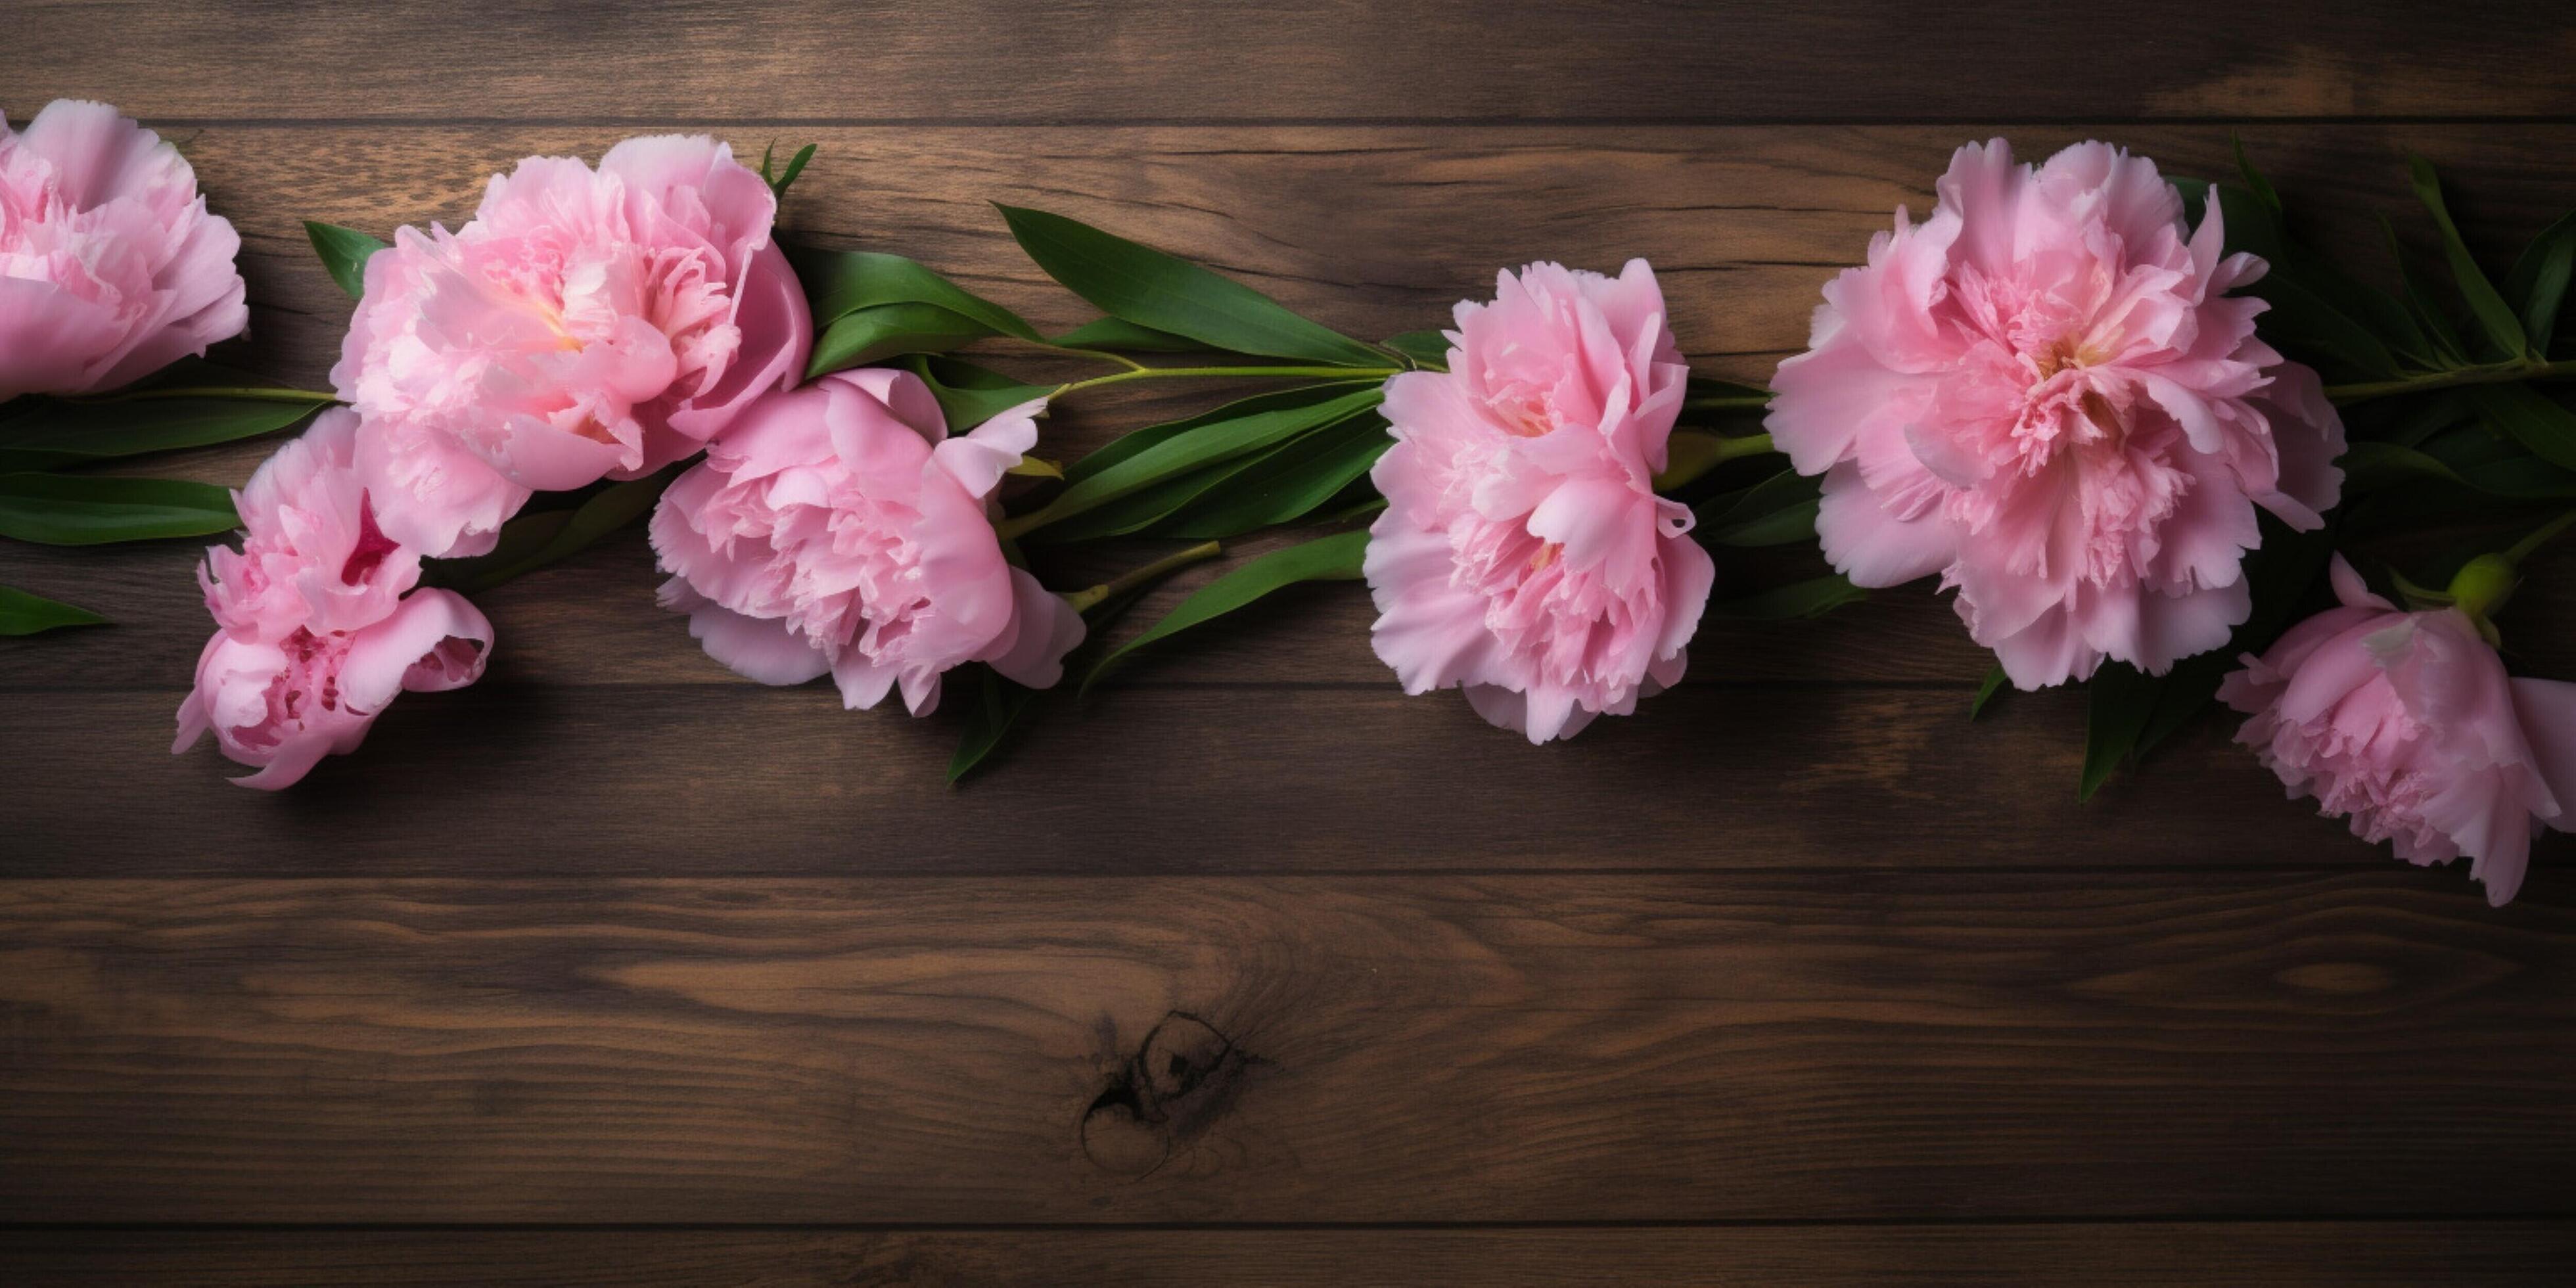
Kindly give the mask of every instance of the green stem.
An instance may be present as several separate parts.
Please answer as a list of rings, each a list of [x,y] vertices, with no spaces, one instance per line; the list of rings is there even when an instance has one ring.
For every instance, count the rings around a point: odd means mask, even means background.
[[[277,387],[171,387],[73,399],[80,402],[116,402],[197,397],[280,402],[338,402],[337,394],[327,392]]]
[[[1148,367],[1137,365],[1135,369],[1066,383],[1058,386],[1049,396],[1051,401],[1076,392],[1144,379],[1187,378],[1340,378],[1352,380],[1380,380],[1404,373],[1406,369],[1398,367],[1372,368],[1259,365],[1192,367]]]
[[[2576,524],[2576,510],[2571,510],[2541,527],[2504,552],[2503,558],[2511,564],[2520,564],[2545,543]]]
[[[1138,588],[1180,569],[1221,554],[1222,547],[1218,541],[1207,541],[1179,551],[1128,572],[1110,581],[1077,591],[1063,592],[1062,596],[1078,611],[1084,612],[1112,598]]]
[[[2423,373],[2391,380],[2328,386],[2324,391],[2330,402],[2348,404],[2381,397],[2472,385],[2576,378],[2576,359],[2553,361],[2518,359],[2512,361],[2477,365],[2438,372]]]
[[[1764,410],[1769,406],[1775,395],[1766,391],[1758,395],[1714,395],[1697,398],[1687,398],[1681,406],[1684,411]]]
[[[1145,365],[1123,355],[1106,351],[1046,343],[1043,347],[1058,352],[1114,363],[1126,368],[1131,372],[1150,370]]]

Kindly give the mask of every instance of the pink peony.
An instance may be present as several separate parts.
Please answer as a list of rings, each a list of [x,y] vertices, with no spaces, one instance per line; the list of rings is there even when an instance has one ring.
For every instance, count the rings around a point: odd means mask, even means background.
[[[247,640],[221,630],[209,641],[198,663],[194,691],[181,703],[174,753],[185,751],[210,730],[226,756],[259,771],[236,781],[258,789],[281,789],[301,779],[324,755],[349,753],[359,745],[370,725],[400,691],[439,691],[469,685],[481,674],[493,635],[489,622],[462,597],[441,589],[412,594],[380,621],[352,631],[315,631],[300,627],[277,640]]]
[[[1384,409],[1397,442],[1375,465],[1372,479],[1390,503],[1372,528],[1363,568],[1379,613],[1372,645],[1412,694],[1459,685],[1478,714],[1537,743],[1573,735],[1599,713],[1628,714],[1637,700],[1677,681],[1715,574],[1710,556],[1688,537],[1692,513],[1651,490],[1682,398],[1687,370],[1667,329],[1660,290],[1646,261],[1633,259],[1616,279],[1543,262],[1499,275],[1495,302],[1458,304],[1447,373],[1408,373],[1389,380]]]
[[[0,119],[0,401],[31,392],[81,394],[122,386],[245,329],[244,283],[234,267],[240,240],[227,220],[208,213],[189,164],[174,148],[104,104],[59,99],[45,107],[22,134]]]
[[[2576,803],[2576,684],[2509,676],[2468,616],[2455,609],[2409,613],[2368,592],[2358,575],[2338,555],[2331,576],[2341,604],[2293,627],[2262,657],[2251,656],[2221,684],[2220,699],[2251,716],[2238,735],[2295,795],[2314,796],[2328,815],[2349,815],[2353,833],[2370,842],[2392,840],[2396,855],[2420,866],[2470,856],[2472,876],[2484,883],[2491,905],[2510,901],[2524,878],[2531,839],[2546,825],[2564,821],[2564,802]]]
[[[388,534],[432,557],[481,553],[532,490],[569,490],[605,477],[633,478],[693,453],[762,393],[794,384],[809,357],[813,326],[797,279],[770,235],[776,200],[760,176],[733,161],[728,146],[702,136],[631,138],[608,151],[596,172],[577,159],[531,158],[490,183],[475,218],[458,231],[400,229],[393,247],[369,259],[365,290],[332,380],[366,420],[358,462]]]
[[[2261,301],[2223,295],[2261,275],[2261,259],[2222,255],[2217,205],[2186,241],[2181,198],[2148,161],[2091,141],[2064,150],[2033,172],[1999,140],[1956,152],[1930,221],[1915,227],[1900,209],[1894,232],[1874,238],[1867,266],[1842,272],[1815,315],[1810,350],[1780,365],[1768,427],[1800,473],[1825,475],[1817,531],[1828,559],[1860,586],[1889,586],[1939,571],[1972,635],[2025,690],[2089,676],[2106,655],[2159,674],[2178,659],[2222,645],[2251,609],[2241,553],[2258,545],[2257,505],[2301,530],[2317,527],[2340,493],[2343,428],[2311,370],[2284,361],[2253,335]]]
[[[660,500],[649,529],[663,568],[674,575],[662,590],[665,606],[691,614],[691,631],[711,657],[750,679],[785,686],[832,674],[849,708],[871,708],[898,682],[910,711],[926,715],[938,702],[941,674],[962,663],[981,660],[1018,683],[1043,689],[1061,678],[1063,656],[1085,635],[1082,619],[1067,602],[1006,560],[991,523],[990,499],[1005,473],[1036,442],[1039,401],[999,414],[966,436],[949,438],[938,404],[919,377],[889,369],[840,372],[756,403]]]
[[[198,572],[209,609],[219,626],[242,642],[277,641],[301,628],[326,633],[357,630],[385,619],[420,576],[419,553],[394,543],[378,529],[366,495],[353,471],[359,417],[345,408],[332,408],[269,459],[234,498],[245,533],[242,551],[213,546]]]

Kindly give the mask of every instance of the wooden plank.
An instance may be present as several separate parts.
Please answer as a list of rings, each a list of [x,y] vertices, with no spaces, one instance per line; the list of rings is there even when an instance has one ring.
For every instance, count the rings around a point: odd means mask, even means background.
[[[0,1272],[18,1283],[74,1285],[185,1282],[212,1288],[274,1288],[328,1281],[395,1286],[493,1282],[557,1285],[658,1285],[1043,1284],[1189,1288],[1236,1283],[1326,1286],[1468,1283],[1509,1286],[1599,1282],[1823,1288],[1834,1285],[2195,1284],[2218,1288],[2557,1285],[2576,1246],[2576,1228],[2565,1222],[2291,1222],[1568,1229],[1061,1229],[1018,1231],[410,1231],[402,1230],[0,1232]]]
[[[2345,875],[1928,873],[1346,880],[10,881],[0,892],[0,1206],[17,1222],[1423,1222],[2063,1217],[2569,1214],[2561,1181],[2576,1129],[2565,1087],[2576,1074],[2576,885],[2550,872],[2505,911],[2398,866]]]
[[[1079,0],[1034,8],[993,0],[927,7],[797,0],[708,8],[668,2],[589,6],[382,2],[334,12],[326,22],[278,5],[39,2],[17,6],[0,78],[22,100],[105,94],[153,116],[347,119],[448,117],[1026,120],[1674,117],[1727,120],[2113,116],[2570,115],[2576,104],[2562,69],[2576,45],[2563,8],[2533,0],[2484,7],[2473,22],[2443,22],[2406,3],[2292,4],[2258,13],[2217,0],[2177,0],[2158,9],[2152,31],[1960,6],[1908,22],[1865,2],[1697,5],[1667,1],[1458,7],[1419,0],[1281,7],[1195,2],[1142,5]],[[223,51],[222,75],[203,75],[207,50]]]
[[[1110,692],[1086,708],[1046,710],[1005,755],[959,790],[939,786],[958,732],[955,717],[846,712],[827,685],[780,691],[744,685],[561,688],[492,682],[461,693],[405,696],[357,754],[328,760],[291,793],[250,793],[226,781],[245,771],[208,749],[166,754],[178,693],[19,693],[0,703],[11,803],[0,876],[1086,873],[1511,870],[2242,867],[2376,871],[2396,865],[2283,791],[2213,720],[2087,805],[2075,804],[2084,701],[2075,691],[2015,698],[1971,727],[1966,686],[1867,688],[1806,685],[1684,686],[1561,747],[1537,748],[1482,723],[1455,694],[1407,698],[1393,687],[1181,685]],[[2572,857],[2565,836],[2540,841],[2534,863],[2546,870]],[[2424,874],[2426,890],[2474,890],[2457,868]]]

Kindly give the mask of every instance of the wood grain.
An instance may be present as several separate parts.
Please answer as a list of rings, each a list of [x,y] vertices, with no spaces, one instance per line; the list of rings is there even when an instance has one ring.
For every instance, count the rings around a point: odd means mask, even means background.
[[[1339,880],[11,881],[0,889],[0,1208],[20,1222],[633,1222],[1560,1221],[2052,1216],[2568,1214],[2560,1178],[2576,1129],[2564,1088],[2576,1071],[2576,886],[2549,872],[2505,911],[2389,867],[2344,876],[1928,873]]]
[[[836,1286],[865,1283],[1120,1285],[1124,1288],[1190,1288],[1251,1282],[1336,1288],[1475,1282],[1504,1288],[1613,1280],[1675,1286],[1806,1288],[1863,1283],[1979,1287],[2001,1282],[2141,1286],[2188,1282],[2208,1288],[2327,1288],[2554,1285],[2576,1245],[2576,1226],[2556,1221],[2393,1221],[1568,1229],[1064,1229],[1033,1231],[532,1231],[52,1232],[0,1233],[0,1272],[21,1283],[118,1286],[180,1280],[209,1288],[266,1288],[359,1281],[388,1287],[505,1281],[525,1285]]]
[[[574,688],[489,681],[462,693],[407,696],[379,722],[362,754],[329,759],[296,792],[247,792],[226,780],[245,771],[203,746],[180,758],[166,754],[179,693],[19,693],[0,704],[0,745],[10,746],[13,842],[0,849],[0,876],[407,875],[1350,872],[1491,870],[2079,868],[2283,868],[2375,871],[2395,865],[2281,790],[2215,717],[2085,806],[2074,802],[2085,715],[2079,691],[2013,697],[1972,727],[1968,686],[1687,685],[1566,745],[1540,749],[1483,724],[1454,693],[1408,698],[1393,686],[1176,685],[1122,690],[1046,709],[991,769],[958,790],[939,785],[959,730],[953,719],[845,712],[828,685],[778,691],[739,684]],[[2473,891],[2457,867],[2416,874],[2426,890]],[[2535,846],[2542,869],[2571,857],[2564,836]]]
[[[325,21],[294,5],[36,0],[18,5],[0,82],[33,99],[115,90],[123,107],[145,117],[351,120],[459,118],[1038,120],[1459,118],[1938,119],[1980,117],[2576,115],[2564,63],[2576,50],[2559,8],[2536,0],[2482,6],[2474,21],[2438,22],[2404,0],[2364,0],[2330,7],[2176,0],[2159,8],[2151,36],[2134,26],[1981,7],[1644,0],[1516,4],[1506,17],[1432,0],[1334,0],[1282,7],[1201,0],[1141,6],[1085,0],[1034,6],[990,0],[935,6],[788,0],[711,7],[663,1],[519,6],[490,0],[382,3],[336,8]],[[224,74],[171,74],[222,49]]]

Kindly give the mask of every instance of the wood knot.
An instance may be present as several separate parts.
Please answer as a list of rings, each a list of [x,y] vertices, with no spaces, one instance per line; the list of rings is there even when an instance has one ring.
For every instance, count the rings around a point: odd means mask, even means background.
[[[1202,1017],[1177,1010],[1167,1013],[1113,1070],[1104,1088],[1085,1109],[1079,1128],[1085,1155],[1104,1170],[1133,1177],[1145,1176],[1164,1166],[1183,1143],[1198,1136],[1231,1109],[1247,1069],[1258,1061]]]

